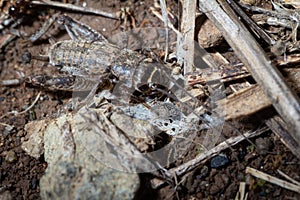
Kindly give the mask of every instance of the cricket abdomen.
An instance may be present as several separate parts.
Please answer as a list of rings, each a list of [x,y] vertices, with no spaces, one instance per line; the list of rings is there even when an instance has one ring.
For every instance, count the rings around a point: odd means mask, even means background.
[[[50,64],[63,67],[61,70],[73,75],[95,75],[104,73],[111,64],[114,59],[119,55],[120,49],[113,45],[106,42],[101,42],[97,41],[93,42],[88,42],[81,40],[67,40],[56,43],[50,48],[49,55]]]

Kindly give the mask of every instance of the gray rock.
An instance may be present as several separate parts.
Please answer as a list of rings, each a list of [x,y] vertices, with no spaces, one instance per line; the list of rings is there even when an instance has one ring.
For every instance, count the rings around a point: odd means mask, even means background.
[[[5,128],[2,134],[4,135],[2,136],[7,136],[11,134],[14,128],[13,126],[7,125],[9,126],[5,126]]]
[[[41,198],[44,199],[105,199],[133,199],[136,191],[139,185],[139,181],[136,174],[130,174],[118,171],[108,168],[96,161],[94,166],[83,166],[71,160],[60,160],[46,170],[46,174],[41,178],[40,182]]]
[[[268,138],[257,138],[255,141],[255,143],[257,150],[260,154],[265,155],[269,152],[273,145],[270,139]]]
[[[111,125],[102,121],[101,115],[97,116],[92,112],[92,115],[85,110],[74,115],[70,114],[62,116],[48,122],[43,131],[43,142],[39,142],[44,145],[44,153],[45,159],[48,164],[45,174],[40,181],[40,191],[41,199],[133,199],[139,187],[139,176],[135,173],[125,173],[112,168],[112,165],[105,163],[109,159],[113,161],[116,169],[124,169],[119,166],[121,161],[116,158],[113,150],[108,148],[106,142],[103,138],[106,130],[104,126],[109,126]],[[42,135],[33,129],[29,129],[31,135],[28,142],[32,142]],[[27,148],[27,152],[31,155],[35,155],[35,148]]]
[[[12,200],[13,199],[10,192],[7,190],[6,191],[0,192],[0,199],[7,200]]]
[[[208,48],[215,47],[221,44],[224,40],[222,33],[218,30],[210,20],[205,20],[203,24],[201,26],[200,30],[198,34],[198,41],[202,48]]]
[[[222,154],[220,154],[216,156],[211,159],[210,166],[213,168],[220,168],[227,165],[229,162],[229,160],[226,155]]]
[[[17,156],[15,152],[13,150],[9,150],[11,151],[8,151],[5,157],[5,160],[10,163],[12,163],[16,161],[17,160]]]
[[[25,125],[25,131],[28,133],[27,136],[29,135],[29,139],[28,140],[23,142],[21,147],[26,153],[33,157],[37,159],[44,153],[44,143],[43,145],[44,137],[44,133],[47,122],[46,120],[42,120],[40,121],[34,121]]]

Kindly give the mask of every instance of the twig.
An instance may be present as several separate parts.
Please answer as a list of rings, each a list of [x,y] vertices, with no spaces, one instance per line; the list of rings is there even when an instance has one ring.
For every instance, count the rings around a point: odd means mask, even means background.
[[[174,170],[178,176],[180,176],[185,173],[192,170],[198,166],[203,160],[208,159],[212,157],[222,151],[246,139],[247,138],[249,138],[257,136],[261,134],[267,130],[266,128],[263,128],[259,130],[254,132],[249,132],[245,133],[245,134],[230,138],[223,142],[218,145],[212,149],[203,153],[199,154],[198,156],[191,160],[175,168],[169,170],[169,173],[172,174]]]
[[[168,21],[168,16],[167,11],[166,4],[165,0],[160,0],[160,4],[162,13],[163,20],[165,28],[166,36],[166,40],[165,55],[164,62],[168,61],[167,60],[168,54],[168,48],[169,36],[168,23],[169,19]]]
[[[184,66],[184,74],[188,74],[192,72],[193,71],[194,61],[194,53],[195,49],[194,45],[195,45],[194,39],[196,10],[196,0],[191,0],[187,1],[183,1],[183,7],[181,32],[182,34],[177,36],[177,56],[179,63],[182,62]]]
[[[36,103],[40,97],[41,93],[42,92],[39,92],[32,104],[26,109],[25,110],[20,112],[16,111],[11,111],[1,116],[0,115],[0,119],[1,119],[11,114],[14,114],[15,116],[23,114],[30,110]],[[2,124],[0,124],[0,125],[4,125]]]
[[[18,79],[10,79],[8,80],[4,80],[0,82],[0,86],[9,86],[18,85],[24,82],[24,80],[20,79],[22,80]]]
[[[222,113],[226,120],[229,120],[249,116],[263,109],[271,106],[272,104],[271,102],[265,94],[257,84],[255,84],[239,91],[231,95],[226,98],[219,101],[216,103],[219,105],[226,108],[226,112]],[[299,83],[300,75],[300,68],[284,68],[283,71],[286,75],[285,81],[291,86],[296,93],[300,93],[300,81]]]
[[[249,17],[245,13],[238,5],[238,4],[233,1],[235,0],[227,0],[234,9],[247,23],[253,30],[257,32],[257,33],[266,43],[270,45],[273,45],[277,42],[272,38],[261,28]]]
[[[76,11],[93,14],[102,16],[117,20],[119,20],[119,18],[116,13],[110,13],[102,11],[97,9],[84,7],[78,6],[72,4],[56,2],[47,0],[34,0],[36,1],[32,1],[31,4],[36,5],[50,6],[55,7],[62,8],[74,11]]]
[[[258,7],[246,5],[244,4],[240,4],[240,6],[244,8],[253,12],[262,13],[267,15],[273,17],[280,19],[285,19],[298,22],[300,20],[296,18],[295,15],[291,15],[291,13],[283,12],[279,12]]]
[[[0,38],[0,49],[4,48],[4,47],[18,36],[11,34],[4,34],[6,35],[2,35]]]
[[[10,124],[2,123],[0,121],[0,125],[8,127],[11,129],[13,129],[13,126],[9,125]]]
[[[154,7],[150,7],[151,12],[162,21],[163,21],[163,18],[161,14],[157,11],[156,11]],[[173,25],[174,24],[170,23],[169,19],[168,22],[168,27],[174,31],[178,36],[180,33]]]
[[[294,53],[294,54],[283,56],[277,57],[276,59],[276,63],[277,61],[278,65],[289,65],[298,64],[300,61],[300,54]]]
[[[270,175],[262,172],[250,167],[247,167],[246,169],[246,173],[251,174],[251,175],[261,179],[277,185],[289,190],[299,193],[300,193],[300,186],[296,185],[286,181],[280,179]]]
[[[297,181],[290,177],[286,174],[280,170],[278,168],[277,172],[282,176],[291,182],[299,186],[300,186],[300,182]]]
[[[287,129],[287,124],[283,122],[283,120],[278,116],[276,116],[269,119],[266,121],[266,125],[272,130],[272,132],[276,134],[282,142],[294,155],[300,159],[300,153],[299,155],[300,149],[300,145],[288,134]]]
[[[169,171],[165,172],[173,177],[175,173],[177,176],[181,176],[191,171],[201,164],[203,162],[218,154],[220,152],[232,146],[237,144],[242,141],[259,135],[263,133],[267,130],[267,128],[263,128],[259,130],[254,132],[249,132],[245,133],[245,134],[230,138],[223,142],[219,144],[215,147],[198,155],[193,159],[177,167],[167,170]],[[161,186],[164,182],[160,182],[156,180],[155,187],[157,187]]]
[[[245,194],[245,190],[246,184],[245,182],[240,182],[239,189],[239,190],[236,195],[235,200],[246,200],[247,198],[247,194]]]
[[[299,98],[287,85],[284,81],[283,77],[279,71],[271,65],[271,61],[267,57],[262,49],[242,23],[236,16],[230,6],[225,2],[221,0],[218,1],[214,0],[199,0],[199,7],[224,35],[225,38],[241,61],[248,67],[251,74],[261,87],[264,92],[270,100],[277,111],[288,124],[290,133],[295,140],[300,144],[300,102]]]
[[[20,115],[25,113],[31,109],[36,103],[40,97],[41,93],[42,92],[39,92],[32,104],[26,109],[25,110],[18,113],[17,111],[16,115]]]

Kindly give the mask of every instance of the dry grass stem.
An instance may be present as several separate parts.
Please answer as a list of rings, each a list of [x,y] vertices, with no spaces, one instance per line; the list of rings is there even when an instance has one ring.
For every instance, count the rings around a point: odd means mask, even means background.
[[[246,200],[247,198],[247,194],[245,193],[246,183],[244,182],[240,182],[239,189],[239,190],[236,195],[235,200]]]
[[[282,176],[291,182],[299,186],[300,186],[300,182],[297,181],[290,177],[280,170],[278,168],[277,172]]]
[[[284,188],[295,192],[300,193],[300,186],[280,179],[270,175],[262,172],[250,167],[247,167],[246,169],[246,173],[251,174],[251,175],[261,179],[277,185]]]
[[[195,46],[194,38],[195,32],[195,28],[196,6],[196,0],[191,0],[189,1],[183,1],[181,32],[182,34],[177,36],[177,55],[179,62],[183,64],[184,68],[184,74],[188,74],[192,72],[193,71],[194,63],[194,53],[195,49],[194,44]]]
[[[0,119],[1,119],[11,114],[18,115],[19,115],[23,114],[27,112],[32,108],[33,108],[33,107],[36,103],[40,97],[41,93],[42,92],[39,92],[32,104],[26,109],[25,110],[20,112],[16,111],[11,111],[1,116],[0,115]],[[1,125],[3,125],[2,123]]]
[[[98,15],[106,17],[113,19],[119,19],[119,18],[116,13],[110,13],[102,11],[97,9],[85,7],[77,6],[72,4],[57,2],[46,0],[35,0],[37,1],[32,1],[31,4],[36,5],[40,5],[51,6],[55,7],[62,8],[75,11],[86,13]]]

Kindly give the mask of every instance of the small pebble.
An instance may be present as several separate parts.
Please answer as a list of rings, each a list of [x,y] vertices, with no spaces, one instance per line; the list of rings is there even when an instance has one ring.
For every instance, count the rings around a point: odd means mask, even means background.
[[[200,174],[196,176],[197,179],[201,179],[206,177],[208,174],[209,170],[207,166],[203,166],[200,171]]]
[[[31,181],[31,189],[35,190],[37,187],[38,183],[37,179],[33,178]]]
[[[264,197],[268,194],[263,190],[259,192],[259,196],[262,197]]]
[[[266,155],[271,148],[273,144],[272,143],[270,139],[268,138],[258,138],[255,140],[255,144],[258,152],[259,153],[262,155]]]
[[[225,174],[221,174],[222,182],[223,180],[223,185],[227,186],[229,184],[230,180],[230,178]]]
[[[28,63],[30,63],[32,58],[32,56],[30,52],[25,52],[22,56],[22,61],[27,64]]]
[[[3,132],[3,136],[7,136],[10,135],[10,134],[14,128],[15,127],[8,125],[10,126],[6,126],[4,131]]]
[[[16,136],[15,142],[15,146],[19,146],[21,143],[21,138],[18,136]]]
[[[204,191],[208,189],[206,188],[209,187],[209,182],[207,181],[201,181],[199,185],[199,188]]]
[[[172,70],[172,74],[177,75],[179,75],[181,72],[181,67],[176,67]]]
[[[198,37],[198,41],[202,48],[210,48],[215,47],[220,45],[224,40],[222,33],[218,30],[210,20],[207,20],[202,24],[197,37]]]
[[[245,181],[245,177],[243,173],[239,172],[238,171],[237,179],[240,181]]]
[[[12,150],[11,150],[9,151],[8,151],[6,155],[5,160],[10,163],[15,162],[17,159],[16,153]]]
[[[226,155],[222,154],[218,155],[212,158],[210,164],[211,167],[214,168],[219,168],[225,166],[229,163],[229,160]]]
[[[209,190],[209,193],[212,195],[214,195],[220,192],[221,190],[218,186],[214,185],[212,185]]]
[[[11,194],[10,191],[6,190],[7,191],[1,191],[0,195],[0,199],[7,200],[12,200],[13,199]],[[3,188],[5,188],[4,186]]]
[[[245,156],[247,153],[246,148],[243,148],[239,150],[238,153],[238,157],[239,161],[243,161],[245,157]]]

